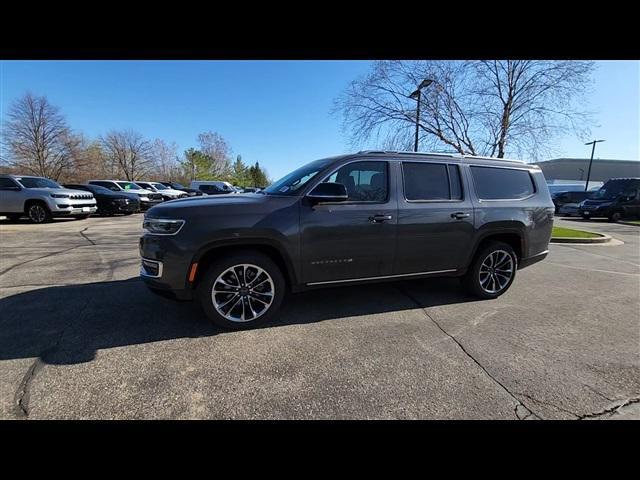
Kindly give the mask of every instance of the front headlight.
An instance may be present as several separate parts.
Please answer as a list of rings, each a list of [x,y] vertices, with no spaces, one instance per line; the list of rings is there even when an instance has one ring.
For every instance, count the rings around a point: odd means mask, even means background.
[[[54,198],[70,198],[70,196],[66,194],[59,194],[51,193],[50,196]]]
[[[145,218],[143,222],[143,229],[152,234],[163,235],[173,235],[177,234],[185,223],[186,222],[183,220],[163,219],[151,218]]]
[[[139,196],[140,200],[147,201],[149,200],[148,196],[145,194],[139,194]]]

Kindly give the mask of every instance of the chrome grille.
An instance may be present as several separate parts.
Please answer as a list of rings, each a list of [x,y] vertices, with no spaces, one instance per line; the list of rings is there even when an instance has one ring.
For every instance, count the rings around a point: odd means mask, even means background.
[[[85,199],[83,200],[89,199],[93,199],[93,195],[91,194],[71,194],[69,199],[78,200]]]

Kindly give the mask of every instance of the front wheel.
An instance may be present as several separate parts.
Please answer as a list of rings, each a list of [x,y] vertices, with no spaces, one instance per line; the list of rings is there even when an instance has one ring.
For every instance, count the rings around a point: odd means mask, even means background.
[[[608,220],[611,222],[617,222],[621,220],[622,218],[622,212],[618,211],[616,211],[609,215]]]
[[[29,205],[26,212],[31,222],[38,224],[50,222],[52,218],[51,212],[49,210],[46,205],[40,202],[34,202]]]
[[[478,252],[470,268],[465,277],[464,282],[467,289],[472,295],[485,299],[494,299],[506,292],[513,282],[515,278],[517,267],[517,257],[512,247],[504,242],[492,241]]]
[[[209,267],[197,288],[197,295],[204,311],[211,321],[222,328],[236,330],[252,328],[268,322],[277,311],[285,295],[286,284],[280,268],[267,256],[257,252],[247,251],[237,253],[215,262]]]

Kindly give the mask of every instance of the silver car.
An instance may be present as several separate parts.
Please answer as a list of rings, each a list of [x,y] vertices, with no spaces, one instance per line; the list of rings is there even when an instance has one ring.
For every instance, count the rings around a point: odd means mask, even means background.
[[[96,200],[90,192],[63,188],[57,183],[52,180],[43,177],[10,175],[0,175],[0,215],[5,215],[11,219],[17,219],[25,215],[34,223],[44,223],[49,221],[54,217],[72,217],[83,219],[96,212],[97,208]]]

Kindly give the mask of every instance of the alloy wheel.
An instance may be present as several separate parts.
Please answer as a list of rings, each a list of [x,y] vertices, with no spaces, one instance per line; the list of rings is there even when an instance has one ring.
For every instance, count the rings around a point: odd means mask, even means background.
[[[506,250],[493,250],[483,261],[479,270],[479,279],[481,288],[487,293],[492,294],[499,293],[507,287],[513,276],[514,270],[514,262],[512,257]]]
[[[218,276],[213,284],[211,296],[215,310],[227,320],[235,322],[245,322],[252,321],[260,317],[268,311],[274,299],[275,289],[274,283],[268,272],[262,268],[252,264],[238,264],[226,269]]]
[[[29,217],[33,222],[38,223],[42,223],[46,219],[47,213],[44,207],[38,204],[33,204],[29,209],[28,214],[29,212]]]

